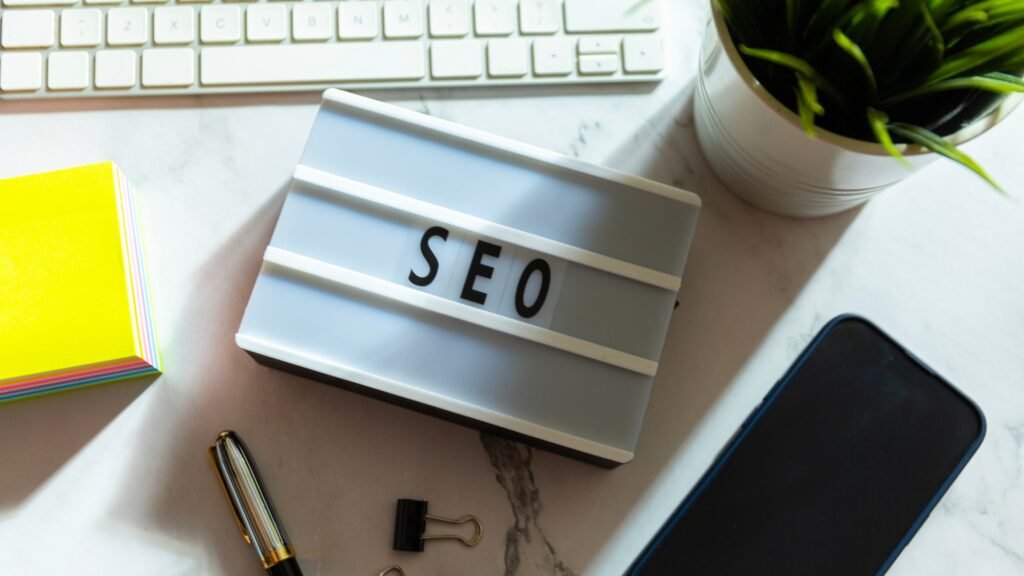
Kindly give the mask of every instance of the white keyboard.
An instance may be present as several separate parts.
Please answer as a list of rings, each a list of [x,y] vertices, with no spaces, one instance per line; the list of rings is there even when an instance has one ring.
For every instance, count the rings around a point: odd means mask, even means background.
[[[664,64],[658,0],[294,0],[224,1],[220,0],[0,0],[0,98],[90,97],[307,90],[321,90],[331,85],[348,89],[644,82],[659,81]]]

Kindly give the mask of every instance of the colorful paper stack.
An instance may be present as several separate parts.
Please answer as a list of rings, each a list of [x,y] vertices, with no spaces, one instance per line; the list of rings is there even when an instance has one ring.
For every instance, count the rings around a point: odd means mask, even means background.
[[[156,345],[132,190],[119,170],[111,162],[0,181],[0,402],[159,372],[160,362]]]

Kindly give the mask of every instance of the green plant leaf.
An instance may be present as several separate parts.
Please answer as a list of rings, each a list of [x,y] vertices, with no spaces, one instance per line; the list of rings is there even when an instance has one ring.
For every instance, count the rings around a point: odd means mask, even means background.
[[[906,83],[913,84],[925,76],[942,61],[934,44],[933,37],[922,15],[925,6],[929,0],[906,0],[891,14],[885,20],[877,32],[871,38],[858,41],[872,63],[881,94]]]
[[[874,31],[889,10],[897,5],[896,0],[859,0],[848,7],[842,15],[837,15],[829,22],[817,21],[818,25],[825,23],[827,27],[814,36],[815,42],[811,44],[807,53],[808,57],[816,60],[827,56],[828,50],[833,45],[832,30],[836,28],[846,30],[848,36],[856,40],[864,39],[873,35]]]
[[[803,128],[808,137],[813,139],[817,137],[815,126],[815,114],[811,105],[807,102],[799,89],[794,92],[796,92],[797,110]]]
[[[1018,19],[1024,12],[1024,2],[1015,2],[1014,4],[995,8],[989,12],[989,21],[993,22],[1010,21]]]
[[[861,68],[867,79],[870,91],[873,98],[877,93],[877,83],[871,66],[860,47],[842,32],[838,27],[833,30],[833,36],[834,40],[839,47],[853,58]]]
[[[982,10],[968,9],[956,14],[945,23],[943,27],[943,31],[948,33],[956,30],[960,27],[967,25],[987,22],[989,18],[988,13]]]
[[[1003,65],[1004,69],[1014,70],[1018,70],[1024,67],[1024,49],[1016,55],[1012,57],[1008,58],[1003,61]]]
[[[856,3],[836,22],[834,27],[839,27],[850,26],[857,27],[879,21],[891,10],[897,7],[899,4],[898,0],[862,0]]]
[[[840,92],[834,88],[828,80],[814,69],[807,61],[787,53],[775,50],[757,49],[741,44],[738,49],[745,55],[791,69],[798,73],[798,79],[802,75],[805,80],[812,82],[819,88],[825,91],[839,103],[843,104],[843,98]]]
[[[935,46],[938,58],[941,59],[945,53],[946,45],[942,33],[935,22],[927,2],[923,0],[919,0],[920,4],[919,9],[925,24],[931,36],[933,46]]]
[[[899,162],[910,169],[911,165],[896,147],[888,130],[889,118],[887,114],[873,108],[868,108],[867,113],[867,120],[879,144],[892,156],[897,159]]]
[[[790,49],[794,49],[796,45],[797,21],[799,9],[799,0],[785,0],[787,32]]]
[[[878,21],[882,19],[892,10],[898,7],[900,3],[899,0],[869,0],[862,4],[866,8],[866,13],[859,17],[869,17],[869,16]]]
[[[883,16],[893,9],[899,6],[900,2],[899,0],[870,0],[870,6],[871,10],[880,16]]]
[[[820,103],[817,94],[817,86],[809,79],[798,73],[798,89],[802,98],[806,101],[810,108],[816,116],[821,116],[825,114],[825,109]]]
[[[960,10],[951,14],[942,28],[951,30],[964,27],[969,27],[975,24],[1012,19],[1024,10],[1024,3],[1019,0],[992,0],[988,1],[977,1],[963,2]]]
[[[858,41],[874,37],[878,28],[889,12],[899,7],[899,0],[862,0],[856,4],[840,19],[832,26],[833,30],[837,28],[845,30],[848,36]],[[824,36],[828,36],[827,32]]]
[[[962,0],[928,0],[930,11],[937,16],[935,17],[945,18],[952,11],[962,4]]]
[[[1024,26],[1018,28],[988,39],[947,58],[944,63],[928,77],[927,82],[937,82],[973,70],[1007,55],[1011,57],[1017,56],[1024,47]]]
[[[804,45],[812,48],[818,45],[821,38],[827,34],[828,30],[836,26],[838,22],[842,17],[857,0],[821,0],[817,8],[813,13],[803,33]],[[766,5],[771,3],[761,1],[750,2],[750,4]]]
[[[804,131],[812,138],[816,138],[815,121],[816,116],[823,116],[825,112],[825,108],[821,105],[817,95],[817,86],[809,79],[798,73],[797,78],[798,85],[796,91],[798,111]]]
[[[1020,88],[1024,88],[1024,78],[1000,72],[991,72],[983,76],[983,78],[989,79],[1006,83]]]
[[[936,153],[952,160],[966,167],[989,183],[993,188],[1005,194],[1005,190],[994,181],[981,166],[976,163],[971,157],[959,150],[940,136],[922,127],[899,122],[888,125],[889,131],[897,136],[918,144]]]
[[[789,68],[807,77],[812,78],[820,76],[808,62],[796,56],[783,52],[775,50],[752,48],[743,44],[738,47],[743,54]]]
[[[885,100],[882,104],[887,106],[905,101],[922,95],[954,90],[981,90],[1004,94],[1024,92],[1024,79],[1003,73],[993,72],[985,75],[950,79],[930,84],[896,95]]]

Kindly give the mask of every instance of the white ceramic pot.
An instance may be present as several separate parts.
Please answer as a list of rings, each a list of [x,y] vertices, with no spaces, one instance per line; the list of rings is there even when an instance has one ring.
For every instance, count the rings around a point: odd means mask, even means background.
[[[858,205],[939,157],[918,146],[900,145],[901,150],[913,168],[909,169],[894,159],[878,144],[849,138],[820,129],[812,140],[804,131],[798,116],[774,98],[754,77],[743,61],[729,34],[723,15],[713,0],[703,45],[695,101],[696,132],[704,155],[718,176],[733,192],[753,204],[771,212],[796,217],[810,217],[834,214]],[[961,144],[981,134],[1004,118],[1022,99],[1017,96],[1006,99],[990,114],[948,138],[953,144]]]

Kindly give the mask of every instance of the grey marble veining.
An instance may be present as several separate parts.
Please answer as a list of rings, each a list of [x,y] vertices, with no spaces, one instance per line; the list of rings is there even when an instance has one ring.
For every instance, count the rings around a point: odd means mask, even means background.
[[[522,574],[550,574],[558,576],[577,576],[558,556],[557,552],[541,526],[542,504],[531,466],[533,449],[506,439],[482,433],[481,442],[495,470],[495,479],[506,492],[515,522],[506,532],[504,562],[506,576]]]

